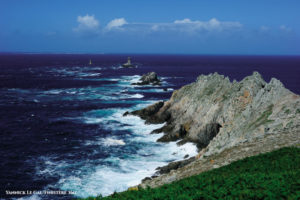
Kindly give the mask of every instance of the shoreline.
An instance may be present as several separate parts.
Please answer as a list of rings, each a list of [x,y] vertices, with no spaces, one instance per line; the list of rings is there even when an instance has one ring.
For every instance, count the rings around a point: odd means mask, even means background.
[[[178,160],[172,161],[167,162],[167,164],[160,166],[156,167],[154,172],[151,176],[147,176],[140,180],[140,181],[139,185],[143,183],[144,181],[152,179],[168,173],[172,170],[175,170],[183,167],[196,160],[196,157],[199,152],[199,148],[197,147],[195,143],[189,142],[182,142],[180,143],[176,142],[177,148],[178,147],[182,146],[188,143],[191,143],[191,145],[195,145],[197,149],[197,151],[195,155],[189,155],[187,151],[187,153],[184,157]],[[123,113],[122,117],[130,116],[131,115],[136,116],[143,120],[145,124],[157,124],[157,125],[161,124],[162,126],[159,128],[153,129],[150,134],[158,134],[162,133],[157,131],[161,129],[165,126],[165,124],[162,120],[158,120],[152,119],[151,123],[147,120],[146,116],[150,114],[158,112],[159,109],[164,105],[164,101],[158,101],[153,104],[148,105],[146,108],[150,108],[150,110],[143,113],[144,112],[140,113],[138,112],[145,109],[145,107],[139,110],[127,111]],[[161,78],[160,80],[155,72],[149,72],[147,73],[142,75],[139,80],[131,81],[131,85],[136,86],[142,85],[161,86]],[[128,188],[129,189],[135,188],[137,186],[133,186]],[[162,142],[159,138],[156,142]],[[174,152],[171,154],[173,155],[176,153]],[[174,142],[176,141],[168,141],[170,142]]]

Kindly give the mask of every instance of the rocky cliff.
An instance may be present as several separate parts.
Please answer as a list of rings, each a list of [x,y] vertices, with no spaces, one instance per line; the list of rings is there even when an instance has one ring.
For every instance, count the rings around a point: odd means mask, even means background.
[[[196,163],[213,156],[220,155],[225,152],[238,147],[242,149],[245,146],[252,144],[253,148],[258,147],[252,153],[237,155],[229,160],[241,159],[246,156],[254,155],[268,150],[273,150],[279,147],[289,145],[299,144],[300,122],[300,97],[287,89],[283,85],[279,80],[272,78],[270,82],[266,83],[258,72],[254,72],[252,75],[245,78],[239,82],[235,81],[231,82],[228,77],[225,77],[216,73],[208,75],[200,75],[195,82],[185,86],[178,90],[173,92],[172,96],[169,101],[163,102],[159,102],[144,109],[132,112],[133,115],[137,115],[146,120],[146,123],[161,123],[166,122],[162,128],[154,131],[154,133],[164,132],[164,136],[159,139],[160,142],[177,141],[179,145],[188,142],[193,142],[197,144],[200,152],[196,160],[178,170],[178,174],[172,179],[158,177],[153,180],[148,180],[141,185],[144,186],[148,185],[154,186],[170,182],[161,180],[177,180],[183,174],[195,174],[201,171],[201,165]],[[262,141],[267,145],[259,145],[256,141]],[[230,162],[224,161],[216,166],[220,166]],[[189,173],[185,173],[191,170],[191,165],[193,169],[199,169]],[[207,170],[214,167],[212,165]]]

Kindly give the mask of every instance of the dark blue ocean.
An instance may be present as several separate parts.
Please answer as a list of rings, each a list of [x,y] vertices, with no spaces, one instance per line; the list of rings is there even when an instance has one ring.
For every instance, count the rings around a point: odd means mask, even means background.
[[[126,62],[128,55],[77,55],[65,54],[61,55],[19,54],[0,54],[0,172],[0,199],[71,199],[75,197],[85,197],[99,195],[107,195],[117,191],[124,191],[130,186],[137,185],[144,177],[153,175],[156,167],[164,165],[171,161],[180,160],[187,154],[191,156],[196,155],[196,147],[192,144],[187,144],[179,147],[174,143],[163,144],[155,142],[161,135],[149,135],[151,131],[163,125],[145,125],[142,119],[132,116],[122,117],[123,112],[142,108],[156,101],[170,98],[172,91],[194,81],[198,75],[218,72],[238,81],[246,76],[251,75],[253,71],[259,71],[267,82],[272,77],[281,80],[286,87],[295,93],[300,94],[300,56],[207,56],[185,55],[130,55],[137,68],[121,68],[120,64]],[[130,84],[137,82],[141,75],[154,70],[162,80],[162,86],[134,86]],[[7,190],[12,191],[73,191],[76,195],[43,195],[38,194],[18,195],[6,195]],[[90,58],[93,64],[88,65]]]

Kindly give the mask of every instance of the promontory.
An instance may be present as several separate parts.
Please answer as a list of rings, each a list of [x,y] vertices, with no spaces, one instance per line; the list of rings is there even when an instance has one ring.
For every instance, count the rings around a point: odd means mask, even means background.
[[[131,112],[130,114],[140,116],[147,123],[166,123],[163,127],[153,131],[153,134],[162,132],[163,136],[157,142],[178,141],[178,146],[187,142],[192,142],[196,144],[199,150],[199,155],[181,165],[176,164],[176,168],[172,168],[168,172],[157,177],[148,178],[143,181],[140,186],[144,187],[148,186],[155,187],[203,172],[215,168],[230,164],[231,162],[262,153],[272,151],[282,147],[299,145],[300,141],[300,97],[287,89],[284,86],[279,80],[273,78],[267,83],[258,72],[254,72],[251,76],[246,77],[239,82],[235,80],[231,82],[229,78],[217,73],[206,75],[200,75],[195,82],[185,86],[173,92],[170,100],[158,102],[143,109]]]

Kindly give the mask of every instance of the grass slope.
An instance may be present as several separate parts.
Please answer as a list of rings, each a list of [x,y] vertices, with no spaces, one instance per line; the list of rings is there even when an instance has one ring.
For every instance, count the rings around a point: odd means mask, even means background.
[[[300,148],[294,148],[290,147],[267,153],[256,156],[250,157],[234,162],[229,165],[194,176],[156,188],[139,189],[138,191],[128,191],[117,193],[107,197],[91,197],[86,199],[90,200],[99,199],[109,200],[114,199],[133,199],[131,200],[143,199],[147,200],[154,199],[300,199]]]

